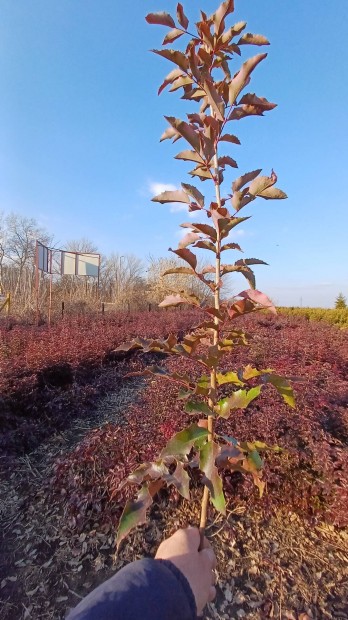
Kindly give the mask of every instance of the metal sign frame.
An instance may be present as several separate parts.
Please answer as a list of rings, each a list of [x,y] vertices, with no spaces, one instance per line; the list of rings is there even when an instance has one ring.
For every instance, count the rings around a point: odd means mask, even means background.
[[[36,303],[36,313],[37,325],[39,322],[39,271],[50,274],[49,300],[48,321],[50,326],[51,320],[52,297],[53,261],[53,252],[60,252],[61,256],[60,261],[60,271],[57,275],[70,275],[88,278],[93,277],[97,278],[97,294],[99,298],[100,272],[101,255],[97,253],[67,251],[55,248],[50,248],[41,243],[40,241],[36,240],[35,259]],[[73,264],[71,269],[71,273],[66,273],[65,264],[65,257],[69,257]],[[88,258],[92,259],[88,264],[87,260]]]

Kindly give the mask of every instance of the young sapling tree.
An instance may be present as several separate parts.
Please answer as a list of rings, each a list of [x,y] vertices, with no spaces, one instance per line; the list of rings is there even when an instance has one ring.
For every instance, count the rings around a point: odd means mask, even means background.
[[[335,309],[346,309],[347,307],[347,303],[346,299],[342,293],[341,294],[340,292],[335,301]]]
[[[234,11],[234,0],[225,0],[210,17],[202,10],[197,24],[192,28],[181,4],[177,5],[176,21],[166,12],[147,14],[146,22],[170,28],[163,41],[164,49],[152,51],[173,63],[175,67],[166,77],[159,89],[160,94],[167,86],[172,93],[181,89],[182,99],[199,104],[198,111],[187,113],[187,121],[167,115],[168,126],[160,140],[184,141],[188,145],[174,157],[192,164],[191,177],[213,185],[212,200],[208,201],[196,186],[184,182],[177,191],[166,191],[152,199],[158,203],[184,203],[189,211],[206,217],[208,221],[201,223],[202,217],[182,225],[187,231],[176,250],[169,249],[186,264],[170,269],[163,275],[180,274],[199,279],[211,293],[214,303],[207,304],[195,295],[182,291],[174,291],[159,304],[163,308],[187,304],[200,310],[204,320],[180,341],[172,334],[165,340],[149,340],[138,338],[121,346],[119,350],[143,349],[191,359],[203,370],[198,380],[184,374],[170,372],[165,367],[151,366],[145,372],[178,384],[185,411],[199,419],[172,437],[155,462],[145,463],[136,469],[124,482],[140,486],[137,498],[126,504],[120,521],[117,540],[118,545],[132,528],[144,522],[154,496],[164,484],[173,485],[185,499],[189,499],[189,468],[200,469],[204,486],[201,510],[200,529],[203,536],[206,525],[209,499],[218,511],[225,513],[226,502],[219,470],[224,469],[251,474],[261,496],[264,490],[260,452],[271,447],[259,441],[242,442],[223,434],[216,434],[215,423],[217,416],[226,419],[237,410],[244,410],[269,384],[277,390],[289,406],[294,407],[294,397],[289,381],[269,369],[258,369],[248,365],[242,369],[222,371],[224,354],[247,342],[245,333],[233,325],[241,316],[266,309],[275,314],[275,308],[267,296],[256,289],[252,266],[266,263],[256,258],[240,258],[231,262],[223,259],[230,252],[242,252],[240,246],[229,238],[231,231],[250,218],[239,213],[258,197],[266,200],[286,198],[286,194],[276,187],[277,176],[273,170],[269,176],[261,175],[261,168],[236,177],[229,192],[225,193],[223,186],[226,170],[237,168],[236,160],[229,154],[222,154],[223,147],[234,148],[241,143],[229,126],[248,116],[262,116],[277,105],[252,92],[242,93],[249,84],[252,72],[267,57],[267,53],[259,53],[246,60],[238,70],[233,65],[245,46],[268,46],[269,42],[263,35],[247,33],[245,21],[228,26],[227,21]],[[224,275],[238,272],[246,278],[249,286],[229,301],[222,299],[221,288]],[[211,264],[199,270],[195,248],[204,250],[212,256]],[[186,36],[189,40],[183,50],[167,48],[169,44]],[[221,398],[221,386],[231,385],[229,396]]]

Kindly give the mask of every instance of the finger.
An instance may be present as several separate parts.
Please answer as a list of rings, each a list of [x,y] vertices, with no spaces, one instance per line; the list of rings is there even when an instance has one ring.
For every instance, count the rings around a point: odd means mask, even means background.
[[[211,544],[207,538],[205,536],[203,539],[203,544],[202,549],[209,548],[211,548]]]
[[[215,569],[217,565],[217,562],[215,554],[212,548],[206,548],[208,549],[203,549],[200,553],[201,557],[207,562],[207,564],[211,570]]]
[[[208,602],[212,602],[215,599],[216,595],[216,588],[213,586],[211,586],[209,590]]]
[[[200,536],[198,528],[189,526],[188,528],[178,530],[173,536],[179,540],[180,538],[184,542],[189,552],[193,551],[197,551],[199,546],[200,540]]]
[[[196,527],[190,526],[184,530],[187,541],[187,543],[192,550],[197,551],[200,543],[200,536],[199,529]]]

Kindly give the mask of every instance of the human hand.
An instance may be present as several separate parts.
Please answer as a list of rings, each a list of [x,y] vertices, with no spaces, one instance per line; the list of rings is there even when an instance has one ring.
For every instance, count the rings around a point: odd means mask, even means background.
[[[198,528],[179,529],[175,534],[161,543],[156,554],[155,559],[159,559],[170,560],[184,575],[189,583],[195,598],[198,615],[202,614],[204,608],[207,603],[212,601],[216,597],[215,578],[214,570],[216,566],[216,556],[208,540],[204,538],[203,550],[199,551],[200,541],[200,534]]]

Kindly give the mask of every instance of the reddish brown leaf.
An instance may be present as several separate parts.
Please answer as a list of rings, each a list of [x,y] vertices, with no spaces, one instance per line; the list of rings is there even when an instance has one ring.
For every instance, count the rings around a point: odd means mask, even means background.
[[[239,145],[241,144],[239,138],[231,134],[224,134],[224,135],[220,137],[220,141],[224,141],[232,143]]]
[[[270,43],[268,39],[262,35],[258,34],[246,33],[238,40],[237,45],[241,45],[250,44],[259,46],[266,45],[270,45]]]
[[[185,248],[189,245],[193,244],[194,243],[200,239],[200,235],[197,234],[193,232],[191,232],[184,236],[184,237],[180,242],[178,246],[180,248]]]
[[[161,142],[167,139],[176,138],[181,137],[178,133],[173,127],[170,127],[166,129],[166,130],[162,135],[160,139],[160,143]]]
[[[202,46],[200,49],[199,47],[197,54],[201,61],[205,64],[209,66],[209,65],[211,61],[211,56]]]
[[[270,187],[274,185],[277,179],[276,176],[271,175],[271,177],[264,176],[260,176],[255,179],[250,185],[248,190],[250,194],[257,196],[266,190]]]
[[[266,199],[285,199],[289,196],[286,196],[288,195],[278,188],[277,188],[273,186],[262,191],[258,196],[263,198]]]
[[[207,235],[214,241],[216,241],[217,235],[215,228],[209,225],[205,224],[198,223],[194,223],[191,225],[194,230],[197,230],[202,233]]]
[[[212,80],[206,79],[204,83],[204,89],[206,93],[209,103],[214,114],[218,120],[223,121],[224,119],[224,114],[225,106],[223,100],[221,96],[216,89]]]
[[[193,295],[189,295],[185,296],[185,293],[175,294],[167,296],[159,305],[159,307],[163,307],[176,306],[182,304],[189,304],[199,306],[200,304],[198,298]]]
[[[249,289],[250,290],[243,291],[236,296],[240,297],[251,300],[251,301],[264,307],[265,308],[269,309],[272,313],[276,315],[277,313],[276,309],[272,301],[263,293],[257,290]]]
[[[180,37],[184,34],[183,31],[176,28],[174,28],[166,35],[162,43],[162,45],[167,45],[165,44],[171,43]]]
[[[131,342],[126,342],[120,345],[114,350],[115,352],[124,351],[130,351],[130,350],[142,348],[142,346],[139,342],[133,341],[129,341]]]
[[[191,266],[193,270],[195,270],[197,266],[197,258],[194,253],[187,249],[180,249],[174,250],[170,248],[169,247],[169,251],[171,251],[184,260]]]
[[[212,179],[214,177],[213,176],[209,169],[206,168],[201,166],[197,166],[197,167],[188,173],[192,176],[197,176],[202,180]]]
[[[205,307],[204,310],[206,312],[210,315],[211,315],[217,318],[221,321],[225,320],[224,319],[224,313],[212,307]]]
[[[243,251],[239,245],[240,244],[234,243],[229,243],[222,246],[220,252],[231,249],[232,250],[237,250],[243,252]]]
[[[201,210],[201,208],[197,203],[193,202],[189,204],[188,210],[189,212],[193,212],[196,211]]]
[[[174,191],[165,191],[151,199],[154,202],[159,202],[162,204],[177,202],[189,204],[190,200],[188,196],[184,191],[180,190]]]
[[[219,7],[213,16],[214,27],[215,33],[219,36],[221,35],[224,29],[226,16],[234,12],[234,0],[225,0]]]
[[[267,263],[259,259],[253,258],[249,258],[251,259],[240,259],[236,261],[235,265],[245,265],[249,266],[250,265],[254,265],[261,264],[268,265]]]
[[[221,35],[221,40],[222,44],[226,44],[230,42],[231,39],[239,34],[243,31],[247,24],[247,23],[242,21],[237,23],[226,31],[226,32]]]
[[[253,180],[259,175],[262,170],[263,169],[259,169],[245,174],[238,178],[233,182],[232,187],[233,191],[236,192],[249,182]]]
[[[204,96],[205,98],[205,91],[201,89],[197,88],[195,88],[185,93],[182,97],[182,99],[193,100],[201,100]]]
[[[185,77],[180,77],[173,82],[171,87],[168,92],[173,92],[179,89],[180,88],[184,88],[188,86],[193,83],[191,78],[187,76],[183,76]]]
[[[164,12],[158,12],[156,13],[150,13],[145,17],[146,21],[150,24],[162,25],[167,26],[171,28],[175,28],[175,23],[172,17],[168,13]]]
[[[218,162],[219,166],[225,167],[223,166],[228,165],[234,168],[238,168],[238,165],[236,161],[230,157],[228,156],[221,156],[223,157],[219,157]]]
[[[167,270],[163,273],[160,275],[165,276],[174,274],[193,275],[195,273],[191,268],[187,267],[175,267],[168,270]]]
[[[242,90],[247,84],[249,81],[249,77],[252,72],[261,61],[267,57],[267,54],[260,54],[251,58],[244,62],[240,70],[233,79],[230,84],[229,89],[229,103],[233,106],[235,103],[236,99]]]
[[[210,250],[216,253],[216,248],[214,244],[207,240],[200,240],[202,241],[198,241],[194,246],[195,247]]]
[[[222,265],[222,267],[221,276],[222,276],[228,273],[232,273],[237,272],[242,274],[248,281],[250,286],[254,289],[255,287],[255,277],[253,271],[246,265],[239,265],[235,264],[233,265]]]
[[[218,224],[222,239],[228,236],[229,232],[235,227],[241,223],[249,219],[250,216],[244,218],[234,217],[226,218],[222,218],[218,220]]]
[[[245,117],[257,115],[263,117],[265,109],[259,106],[248,105],[244,105],[244,104],[234,108],[232,113],[230,116],[230,120],[240,120]]]
[[[243,299],[241,300],[236,302],[229,308],[228,309],[228,314],[231,319],[233,319],[239,316],[252,312],[256,310],[256,306],[251,300],[247,299]]]
[[[196,151],[188,150],[184,150],[176,155],[174,159],[179,159],[187,161],[192,161],[197,163],[202,164],[204,160],[202,158]]]
[[[184,121],[182,121],[173,117],[165,117],[168,122],[193,148],[196,152],[200,153],[200,141],[198,132],[195,131],[193,127]]]
[[[193,197],[196,202],[203,208],[204,206],[204,197],[198,189],[193,186],[189,184],[182,183],[182,186],[185,191],[192,197]]]
[[[213,51],[214,47],[214,39],[212,34],[211,32],[210,25],[206,20],[198,23],[197,26],[199,32],[203,41],[204,42],[206,47],[209,51]]]
[[[163,91],[166,86],[170,84],[179,77],[183,76],[185,74],[183,74],[181,69],[175,69],[169,73],[166,77],[159,89],[158,92],[158,96]]]
[[[207,265],[209,266],[204,267],[201,272],[203,275],[209,273],[215,273],[216,269],[215,270],[215,266],[211,265]]]
[[[234,191],[231,201],[232,203],[232,205],[237,212],[242,208],[243,198],[246,190],[242,191]]]
[[[184,12],[184,11],[183,7],[181,3],[178,3],[177,8],[177,18],[180,25],[186,30],[187,30],[189,23],[189,21]]]
[[[169,50],[152,50],[152,52],[165,58],[169,60],[174,63],[183,70],[186,71],[188,67],[188,61],[185,55],[181,52],[176,50],[172,50],[168,49]]]
[[[267,99],[256,96],[256,94],[252,93],[247,93],[249,94],[245,94],[239,102],[239,104],[243,104],[252,105],[259,107],[265,110],[271,110],[278,106],[277,105],[277,104],[269,102]]]

